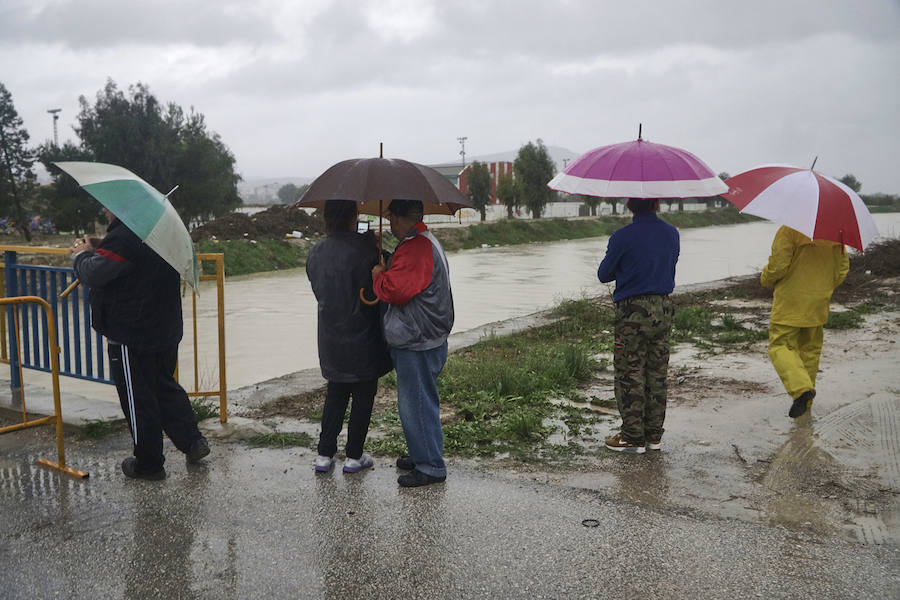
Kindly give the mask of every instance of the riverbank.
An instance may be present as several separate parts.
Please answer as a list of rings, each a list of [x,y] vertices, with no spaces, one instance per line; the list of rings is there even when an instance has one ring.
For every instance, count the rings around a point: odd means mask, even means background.
[[[595,436],[597,425],[605,425],[617,414],[612,389],[613,308],[608,297],[564,301],[549,313],[551,323],[502,337],[490,337],[451,355],[439,382],[447,455],[466,457],[505,457],[511,460],[565,467],[596,451],[603,438]],[[676,295],[676,314],[673,336],[676,351],[708,356],[754,353],[765,356],[771,290],[758,285],[758,276],[752,276],[715,290]],[[858,329],[875,316],[900,311],[900,298],[896,286],[900,273],[900,239],[872,245],[866,253],[854,255],[848,280],[835,291],[833,309],[826,330]],[[373,419],[371,450],[382,455],[401,454],[405,448],[396,410],[393,373],[384,378]],[[321,389],[310,393],[282,397],[259,410],[258,418],[282,416],[303,420],[314,426],[319,420],[323,398]],[[670,372],[672,386],[681,385],[678,364]],[[568,441],[560,446],[560,436]]]
[[[508,219],[459,227],[433,227],[433,232],[447,252],[476,248],[591,238],[607,236],[631,220],[629,215],[542,219]],[[233,276],[303,267],[310,248],[321,237],[315,228],[311,228],[302,238],[280,236],[275,240],[264,235],[238,234],[238,239],[224,239],[220,236],[195,235],[200,252],[224,252],[226,276]],[[758,221],[757,217],[741,214],[732,206],[721,208],[684,212],[663,212],[660,217],[680,229]],[[385,228],[385,247],[391,249],[396,241]],[[225,231],[211,227],[209,231]]]

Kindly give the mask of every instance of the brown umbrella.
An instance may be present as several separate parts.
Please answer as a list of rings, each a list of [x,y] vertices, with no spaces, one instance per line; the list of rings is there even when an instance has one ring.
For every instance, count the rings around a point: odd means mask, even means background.
[[[472,203],[448,179],[430,167],[400,159],[379,158],[351,159],[336,163],[314,181],[294,206],[324,208],[326,200],[349,200],[359,203],[359,214],[382,216],[391,200],[418,200],[422,202],[424,214],[441,214],[452,215],[462,208],[472,208]],[[360,299],[367,304],[374,304],[378,300],[370,301],[365,298],[361,288]],[[379,234],[383,224],[379,221]]]
[[[359,213],[381,216],[390,200],[422,200],[425,214],[441,214],[452,215],[462,208],[472,207],[472,203],[448,179],[430,167],[400,159],[373,158],[363,159],[344,160],[329,168],[313,182],[296,204],[300,206],[323,208],[326,200],[351,200],[359,203]]]

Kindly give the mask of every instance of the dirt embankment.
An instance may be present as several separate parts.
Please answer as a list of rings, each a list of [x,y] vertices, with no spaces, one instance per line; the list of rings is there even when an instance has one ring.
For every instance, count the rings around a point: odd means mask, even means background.
[[[293,207],[273,206],[266,210],[252,215],[241,213],[230,213],[194,229],[191,233],[192,241],[197,242],[207,239],[229,240],[238,239],[281,239],[295,231],[301,232],[306,238],[324,235],[324,220],[317,214],[310,215],[305,210]]]

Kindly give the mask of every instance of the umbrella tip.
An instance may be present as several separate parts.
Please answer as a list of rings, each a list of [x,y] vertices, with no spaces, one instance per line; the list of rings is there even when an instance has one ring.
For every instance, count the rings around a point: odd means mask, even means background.
[[[813,169],[817,161],[818,157],[819,156],[816,156],[810,168],[810,170],[814,170]]]
[[[379,158],[383,158],[383,142],[380,142],[379,145]]]
[[[641,141],[642,139],[642,123],[639,123],[638,141]]]

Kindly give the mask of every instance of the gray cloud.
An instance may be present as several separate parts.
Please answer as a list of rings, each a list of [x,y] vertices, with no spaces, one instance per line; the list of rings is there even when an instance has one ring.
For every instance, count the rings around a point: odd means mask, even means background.
[[[130,2],[118,0],[66,0],[51,2],[39,0],[19,2],[14,1],[0,13],[0,38],[7,43],[51,44],[77,49],[113,48],[123,44],[150,44],[159,45],[180,43],[201,46],[216,46],[238,42],[261,43],[274,36],[275,32],[270,21],[262,14],[250,8],[252,3],[230,2],[203,2],[176,0],[163,0]]]
[[[11,65],[2,76],[35,140],[45,139],[50,123],[44,109],[61,104],[63,119],[74,120],[79,93],[91,98],[110,76],[122,87],[143,80],[160,99],[198,108],[235,153],[244,174],[314,175],[343,157],[373,155],[384,140],[388,154],[426,162],[445,161],[457,156],[456,136],[467,135],[469,155],[507,151],[536,138],[577,152],[634,137],[641,121],[648,139],[690,148],[716,168],[733,172],[766,161],[805,163],[815,153],[830,174],[856,173],[868,191],[900,192],[900,177],[889,162],[900,150],[892,135],[900,124],[892,103],[900,91],[900,11],[896,2],[881,0],[854,5],[839,0],[750,3],[691,1],[613,3],[594,0],[543,1],[509,0],[436,2],[395,0],[312,2],[144,2],[134,8],[97,0],[44,3],[37,1],[0,7],[0,64]]]

